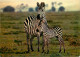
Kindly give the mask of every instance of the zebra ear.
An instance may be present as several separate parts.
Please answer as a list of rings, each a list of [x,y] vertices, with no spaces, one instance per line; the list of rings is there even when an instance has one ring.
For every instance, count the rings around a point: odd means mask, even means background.
[[[39,7],[39,2],[37,2],[37,6]]]
[[[45,3],[43,2],[41,2],[41,6],[44,7],[45,7]]]

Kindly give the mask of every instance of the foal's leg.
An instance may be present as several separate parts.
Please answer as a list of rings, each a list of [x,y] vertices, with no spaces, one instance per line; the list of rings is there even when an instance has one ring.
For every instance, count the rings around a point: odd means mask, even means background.
[[[40,38],[40,34],[37,35],[38,43],[38,53],[40,51],[39,48],[39,44]]]
[[[41,38],[43,38],[42,45],[43,45],[42,48],[42,54],[44,52],[45,42],[44,36]]]
[[[31,51],[35,51],[33,49],[33,45],[32,47],[33,43],[32,45],[33,38],[30,34],[30,43]]]
[[[47,55],[49,53],[48,44],[49,44],[49,40],[47,38]]]
[[[58,36],[58,40],[60,44],[60,48],[59,53],[61,52],[61,43],[60,36]]]
[[[63,45],[64,52],[65,54],[65,47],[64,42],[62,37],[60,37],[61,41]]]

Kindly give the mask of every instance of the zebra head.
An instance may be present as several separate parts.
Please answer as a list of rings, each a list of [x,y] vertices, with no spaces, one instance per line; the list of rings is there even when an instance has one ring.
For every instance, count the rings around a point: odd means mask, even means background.
[[[45,3],[43,2],[42,1],[40,5],[37,1],[38,12],[37,19],[41,19],[45,17]]]

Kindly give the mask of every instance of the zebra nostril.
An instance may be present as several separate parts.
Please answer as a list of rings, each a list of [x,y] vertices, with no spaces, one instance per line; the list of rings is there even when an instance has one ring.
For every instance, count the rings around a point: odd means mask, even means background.
[[[40,32],[38,31],[40,30],[36,29],[37,32]]]
[[[37,19],[40,19],[40,14],[38,14],[37,17]]]

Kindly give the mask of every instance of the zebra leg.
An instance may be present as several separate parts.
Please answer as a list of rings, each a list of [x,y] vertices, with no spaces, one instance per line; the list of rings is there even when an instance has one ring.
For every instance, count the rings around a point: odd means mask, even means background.
[[[43,43],[42,50],[43,50],[42,53],[46,50],[44,50],[46,42],[45,43],[44,35],[43,37],[43,41],[42,45]]]
[[[62,37],[60,38],[63,45],[64,52],[65,54],[65,47],[64,42]]]
[[[49,44],[49,40],[47,38],[47,55],[49,53],[48,44]]]
[[[30,36],[30,45],[32,52],[33,50],[34,52],[33,47],[32,44],[33,46],[32,41],[33,39],[31,35]]]
[[[43,38],[42,45],[42,54],[44,51],[44,40]]]
[[[28,54],[30,50],[29,47],[29,35],[30,34],[26,33],[27,39],[27,46],[28,50],[27,52]]]
[[[59,35],[58,38],[60,44],[60,48],[59,53],[61,52],[61,41]]]
[[[39,43],[40,35],[39,33],[37,37],[38,41],[38,53],[40,51],[39,48]]]

